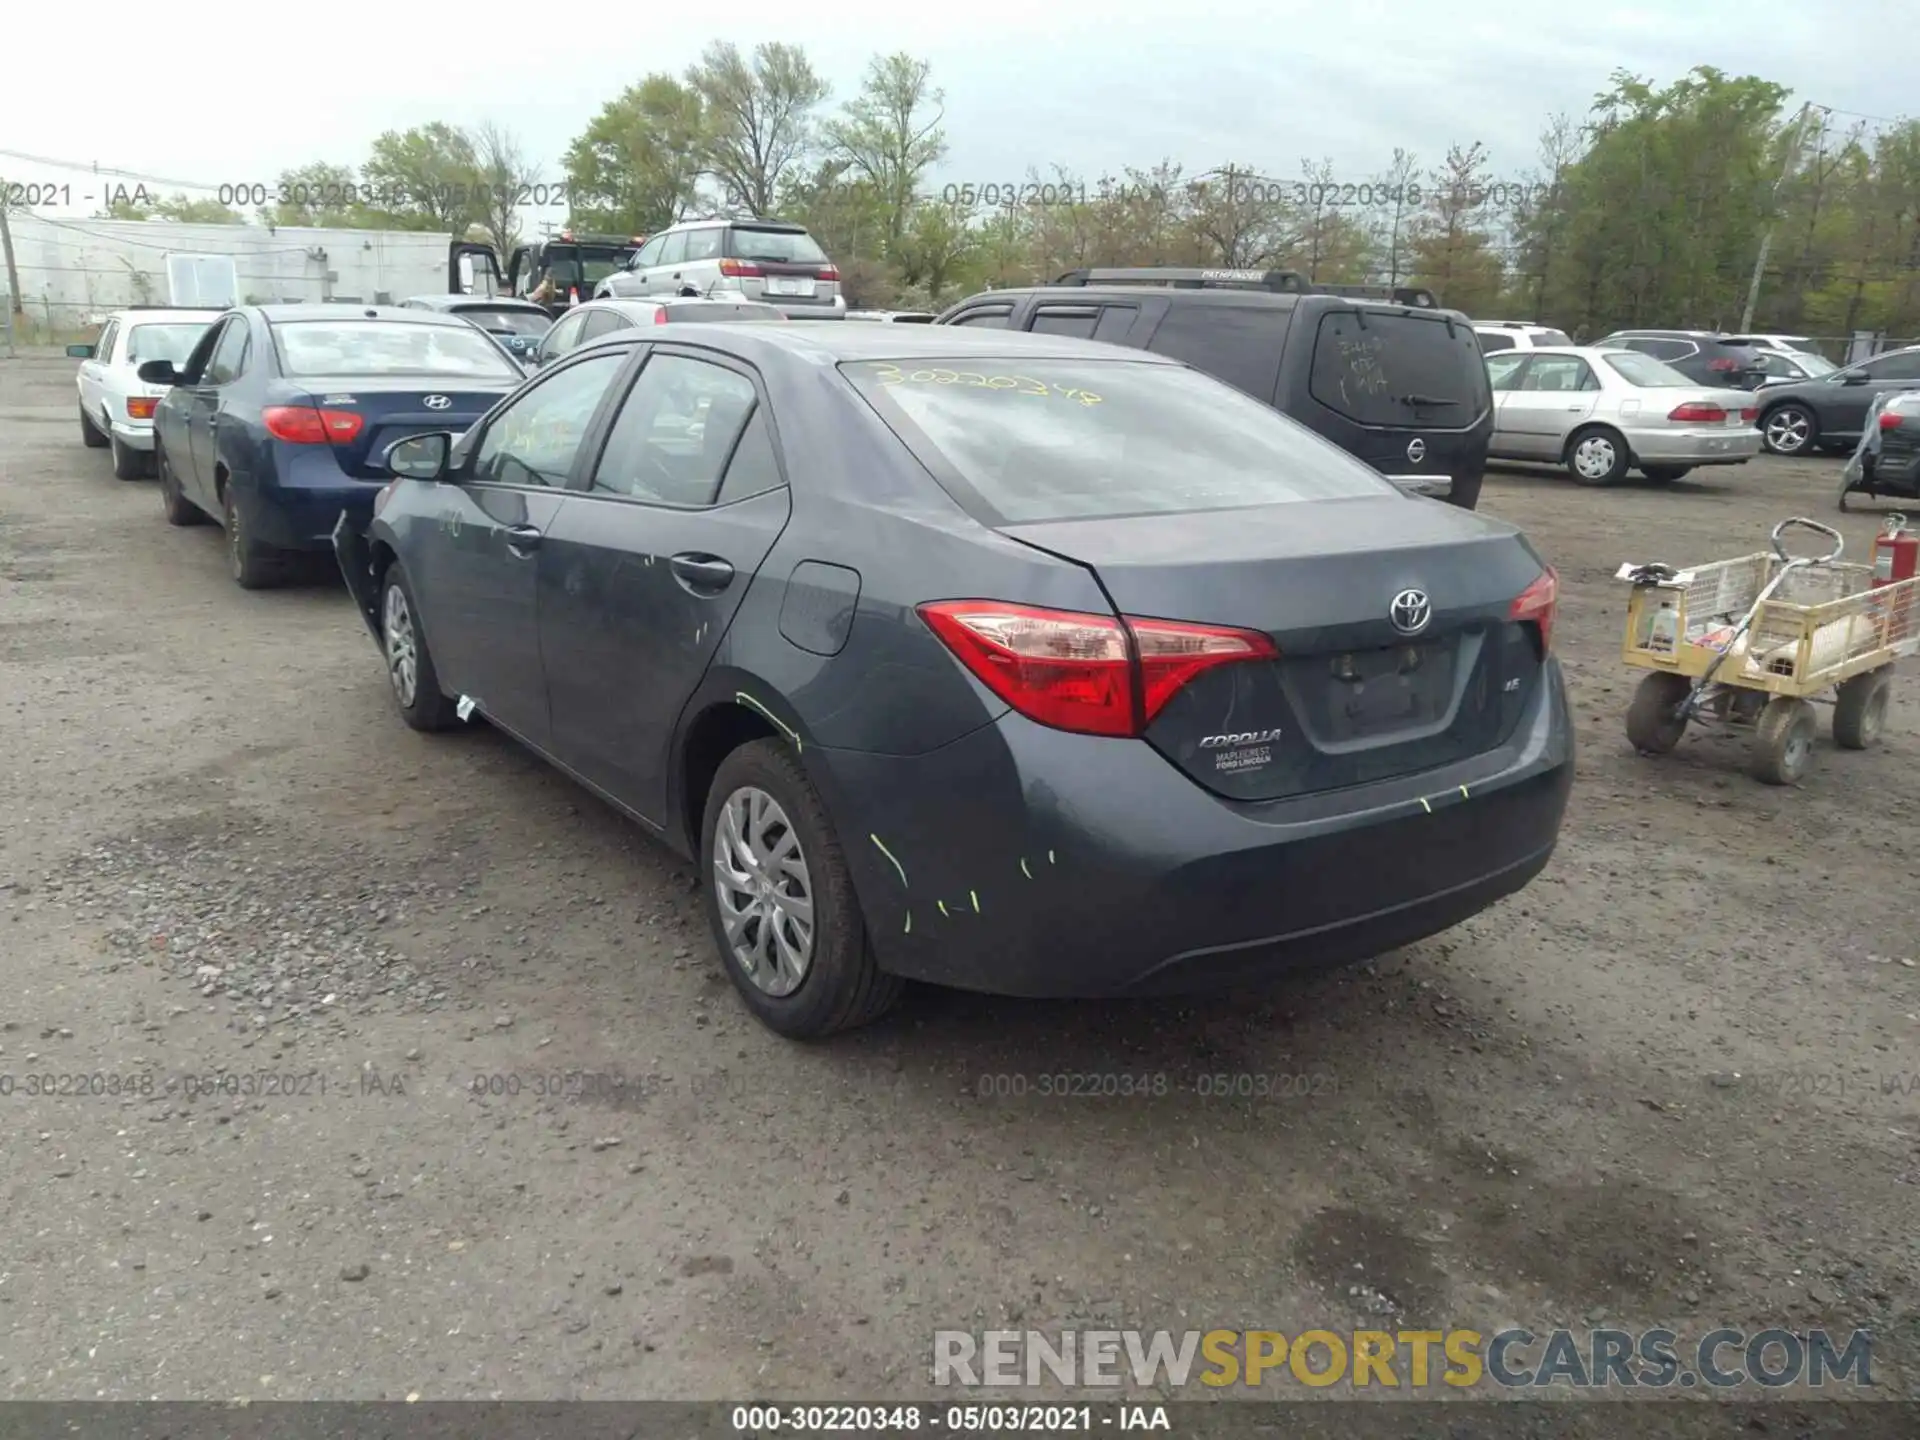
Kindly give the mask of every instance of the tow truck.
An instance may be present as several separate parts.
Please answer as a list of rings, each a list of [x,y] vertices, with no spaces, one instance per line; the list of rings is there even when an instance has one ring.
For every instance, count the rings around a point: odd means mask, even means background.
[[[532,300],[543,278],[551,276],[554,288],[551,297],[536,301],[558,319],[573,305],[588,300],[598,282],[624,266],[648,237],[579,234],[568,228],[543,241],[515,247],[503,271],[494,247],[480,242],[454,241],[449,253],[449,293],[503,295]]]

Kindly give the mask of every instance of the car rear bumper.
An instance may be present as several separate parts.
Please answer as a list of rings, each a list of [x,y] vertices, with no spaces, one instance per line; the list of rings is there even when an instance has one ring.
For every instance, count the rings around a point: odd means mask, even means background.
[[[1760,454],[1763,438],[1761,431],[1754,426],[1734,427],[1721,426],[1690,429],[1629,431],[1628,439],[1637,462],[1699,466],[1743,463]]]
[[[913,758],[806,749],[834,813],[879,960],[891,972],[960,988],[1030,997],[1087,998],[1180,993],[1243,984],[1368,958],[1453,926],[1532,880],[1553,853],[1573,776],[1573,739],[1559,667],[1550,663],[1531,712],[1508,745],[1444,771],[1298,800],[1250,804],[1225,801],[1198,786],[1143,742],[1070,736],[1010,714],[937,751]]]
[[[318,552],[334,549],[334,530],[343,517],[362,531],[371,519],[373,502],[381,487],[380,483],[343,481],[332,485],[258,487],[236,487],[235,503],[241,507],[254,537],[261,543],[281,550]]]
[[[119,419],[111,423],[111,434],[125,448],[142,451],[152,451],[154,444],[152,420],[139,421]]]

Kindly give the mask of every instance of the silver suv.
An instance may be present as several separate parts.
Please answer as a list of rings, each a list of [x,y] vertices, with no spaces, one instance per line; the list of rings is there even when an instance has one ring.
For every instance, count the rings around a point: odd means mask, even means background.
[[[681,222],[649,238],[624,267],[600,281],[593,298],[667,298],[685,296],[757,301],[773,305],[792,319],[845,319],[846,307],[836,267],[802,225],[769,220],[706,220]]]

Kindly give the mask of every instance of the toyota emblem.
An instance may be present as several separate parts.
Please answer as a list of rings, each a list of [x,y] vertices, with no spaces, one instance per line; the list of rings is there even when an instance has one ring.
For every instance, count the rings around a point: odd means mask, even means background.
[[[1417,464],[1421,463],[1424,459],[1427,447],[1423,439],[1416,437],[1409,444],[1406,452],[1408,460],[1412,463]]]
[[[424,397],[423,402],[426,408],[434,410],[444,410],[451,407],[451,398],[443,394],[431,394]]]
[[[1429,624],[1431,617],[1431,603],[1426,593],[1418,589],[1406,589],[1394,596],[1389,608],[1389,620],[1401,634],[1410,636],[1420,633]]]

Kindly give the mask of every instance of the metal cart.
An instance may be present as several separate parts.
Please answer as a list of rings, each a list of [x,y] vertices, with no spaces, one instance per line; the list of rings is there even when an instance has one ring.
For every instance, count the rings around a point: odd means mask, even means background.
[[[1767,784],[1792,785],[1802,780],[1811,764],[1816,723],[1813,699],[1833,691],[1833,737],[1843,748],[1864,749],[1876,741],[1883,725],[1894,660],[1920,651],[1920,578],[1876,586],[1872,566],[1839,562],[1844,542],[1837,530],[1797,516],[1779,523],[1771,533],[1771,550],[1683,569],[1662,565],[1624,565],[1615,577],[1632,585],[1622,659],[1629,666],[1651,671],[1638,686],[1626,719],[1628,738],[1642,754],[1668,754],[1694,719],[1753,727],[1750,773]],[[1792,556],[1781,538],[1791,526],[1818,532],[1832,543],[1823,556]]]

